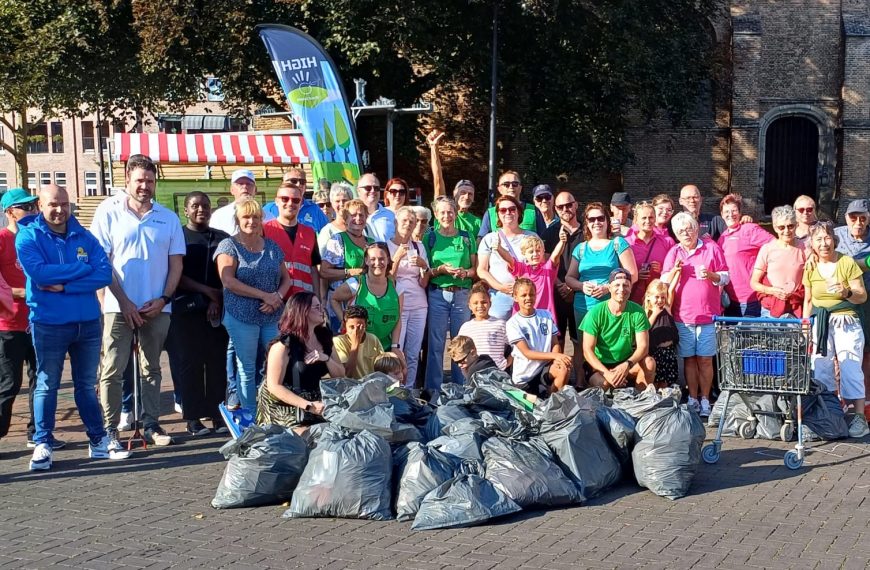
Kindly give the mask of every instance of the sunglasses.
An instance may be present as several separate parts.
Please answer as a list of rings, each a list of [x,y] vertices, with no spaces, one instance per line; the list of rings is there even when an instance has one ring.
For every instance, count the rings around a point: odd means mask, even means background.
[[[35,209],[35,205],[32,201],[27,203],[19,204],[12,205],[11,208],[21,210],[27,212],[31,212]]]
[[[389,193],[396,194],[407,194],[407,189],[402,187],[394,187],[387,190]]]
[[[587,217],[587,222],[590,223],[604,223],[606,220],[606,216],[602,215],[600,216],[591,216]]]
[[[302,203],[302,199],[301,198],[297,198],[286,196],[279,196],[275,197],[282,203],[285,204],[289,202],[290,202],[295,205],[301,204]]]
[[[470,352],[460,359],[458,359],[454,360],[454,363],[461,366],[462,364],[466,362],[470,355]]]
[[[547,194],[543,194],[543,195],[536,196],[533,198],[537,201],[548,201],[552,200],[552,195]]]
[[[331,204],[327,202],[322,202],[324,203],[317,203],[317,206],[322,209],[323,209],[327,208],[331,206]]]
[[[559,205],[555,205],[556,210],[561,211],[569,210],[575,206],[576,202],[570,202],[568,203]]]
[[[792,230],[796,229],[796,224],[788,224],[784,225],[778,225],[774,227],[779,231]]]
[[[500,186],[504,187],[508,188],[506,187],[516,188],[521,186],[521,183],[518,181],[507,181],[500,183]]]
[[[303,186],[307,183],[305,178],[286,178],[288,179],[284,179],[284,182],[294,185],[299,186]]]
[[[516,213],[518,209],[514,206],[510,206],[508,207],[499,207],[498,209],[498,213],[504,214],[511,213]]]
[[[380,191],[381,187],[378,185],[364,185],[362,186],[357,186],[358,190],[364,190],[367,192],[376,192]]]
[[[814,211],[814,207],[803,207],[801,208],[796,208],[795,210],[800,213],[804,214],[805,213],[813,213]]]

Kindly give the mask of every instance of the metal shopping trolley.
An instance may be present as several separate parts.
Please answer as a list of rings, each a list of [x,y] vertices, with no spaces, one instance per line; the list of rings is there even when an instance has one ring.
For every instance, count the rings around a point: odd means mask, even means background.
[[[726,419],[729,399],[736,394],[750,411],[750,417],[738,427],[738,435],[750,438],[756,429],[758,412],[745,399],[746,394],[755,393],[785,395],[788,403],[786,411],[777,414],[785,416],[781,436],[784,441],[790,441],[794,431],[792,416],[797,416],[797,443],[794,450],[786,453],[784,463],[790,470],[802,467],[805,454],[802,423],[802,396],[809,394],[811,373],[810,358],[812,348],[811,323],[810,319],[786,319],[714,317],[719,357],[719,383],[721,390],[728,390],[715,439],[702,449],[702,458],[707,463],[717,463],[723,443],[721,437]]]

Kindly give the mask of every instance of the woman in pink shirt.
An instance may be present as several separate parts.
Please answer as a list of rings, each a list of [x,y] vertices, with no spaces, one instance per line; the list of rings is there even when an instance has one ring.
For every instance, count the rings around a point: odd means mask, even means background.
[[[757,293],[761,304],[761,316],[778,318],[784,316],[801,317],[805,291],[802,282],[805,260],[805,252],[802,244],[798,244],[796,237],[797,217],[794,209],[787,205],[774,208],[771,214],[773,227],[779,239],[764,244],[759,252],[751,278],[750,284]]]
[[[729,284],[729,273],[721,248],[711,240],[698,238],[699,228],[697,220],[688,212],[680,212],[673,217],[672,226],[679,241],[670,251],[664,260],[662,281],[668,283],[677,278],[673,314],[679,334],[679,356],[684,358],[686,380],[689,393],[688,404],[703,417],[709,416],[713,374],[712,357],[718,352],[712,316],[721,314],[721,297],[719,287]]]
[[[633,214],[634,225],[626,237],[634,255],[639,272],[637,281],[634,285],[630,299],[643,307],[646,290],[651,282],[661,276],[662,265],[667,254],[676,243],[668,234],[656,231],[656,212],[654,206],[649,202],[641,202],[635,206]]]
[[[751,285],[751,278],[758,254],[762,246],[774,239],[772,235],[754,223],[741,223],[742,196],[732,193],[724,197],[720,204],[720,213],[726,224],[726,228],[717,240],[724,253],[730,276],[730,283],[724,288],[730,302],[725,311],[726,315],[736,317],[760,317],[761,306],[756,292]]]

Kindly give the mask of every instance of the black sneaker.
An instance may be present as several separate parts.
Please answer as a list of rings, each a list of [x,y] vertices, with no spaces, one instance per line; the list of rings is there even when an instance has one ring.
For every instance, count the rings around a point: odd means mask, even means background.
[[[172,437],[167,434],[158,424],[145,429],[144,436],[147,443],[157,446],[167,446],[173,443]]]
[[[210,434],[211,430],[207,427],[199,420],[191,420],[187,422],[187,430],[189,434],[195,437],[204,436]]]

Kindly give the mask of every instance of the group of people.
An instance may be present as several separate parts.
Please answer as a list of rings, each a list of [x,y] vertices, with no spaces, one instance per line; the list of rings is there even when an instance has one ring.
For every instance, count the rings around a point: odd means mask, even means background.
[[[91,457],[127,458],[117,431],[140,421],[147,442],[161,447],[174,441],[160,425],[161,351],[167,350],[178,404],[192,436],[221,429],[219,405],[247,410],[261,423],[276,423],[299,430],[321,419],[320,379],[326,376],[360,378],[378,370],[425,396],[436,394],[443,382],[445,350],[452,362],[451,381],[458,382],[487,367],[500,370],[533,401],[572,383],[609,389],[674,384],[684,374],[689,406],[709,416],[716,345],[713,317],[721,314],[745,317],[815,316],[814,379],[855,406],[849,433],[858,438],[869,432],[864,414],[865,377],[870,373],[867,298],[870,211],[867,200],[854,200],[846,210],[844,227],[816,220],[816,204],[807,195],[772,211],[773,236],[743,214],[741,196],[730,194],[721,199],[719,216],[702,213],[700,189],[691,184],[680,189],[679,206],[666,193],[636,204],[626,192],[615,192],[609,204],[590,202],[581,209],[573,193],[538,184],[525,203],[520,175],[510,170],[498,177],[498,196],[481,218],[472,213],[476,189],[469,180],[459,180],[448,196],[437,151],[441,132],[429,136],[435,195],[431,210],[408,203],[409,185],[399,177],[382,184],[373,173],[362,174],[355,187],[342,181],[306,200],[306,172],[295,168],[286,171],[273,201],[261,207],[254,172],[241,168],[230,176],[233,201],[213,211],[209,195],[194,190],[184,198],[184,227],[176,214],[154,201],[157,168],[146,156],[131,156],[126,166],[126,192],[103,201],[88,232],[71,215],[65,190],[50,184],[34,196],[21,189],[7,191],[1,203],[10,225],[0,232],[0,273],[12,294],[11,308],[0,307],[0,437],[8,432],[12,402],[28,369],[32,387],[31,470],[50,469],[53,450],[64,445],[52,434],[64,357],[69,352],[76,402],[89,437]],[[132,410],[129,401],[131,360],[138,364],[142,409]],[[92,387],[99,380],[99,402]]]

